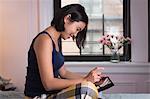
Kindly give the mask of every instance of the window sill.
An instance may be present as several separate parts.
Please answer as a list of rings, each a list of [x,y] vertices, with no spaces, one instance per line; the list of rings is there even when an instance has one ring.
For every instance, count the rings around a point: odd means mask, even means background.
[[[95,67],[100,66],[100,67],[104,67],[104,73],[137,73],[146,74],[144,73],[148,74],[146,73],[150,74],[150,63],[134,62],[121,62],[117,63],[105,62],[66,62],[65,65],[68,69],[74,72],[86,73],[88,72]]]

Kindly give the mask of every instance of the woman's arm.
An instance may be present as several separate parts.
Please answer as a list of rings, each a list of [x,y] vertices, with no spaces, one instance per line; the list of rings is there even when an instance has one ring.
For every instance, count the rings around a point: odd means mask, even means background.
[[[97,67],[92,70],[86,75],[84,76],[80,74],[68,71],[65,67],[66,66],[62,66],[59,71],[60,74],[62,78],[71,79],[87,79],[85,80],[90,81],[94,83],[100,80],[102,78],[100,77],[105,77],[105,75],[100,74],[103,72],[101,71],[105,69],[102,67]]]
[[[82,75],[77,73],[71,72],[66,69],[64,65],[60,68],[59,72],[62,78],[69,79],[83,79],[85,77]]]
[[[70,86],[71,85],[79,83],[83,81],[85,79],[80,79],[72,80],[62,79],[54,78],[53,70],[52,57],[52,52],[53,48],[51,39],[45,34],[43,34],[38,36],[34,43],[34,48],[37,60],[39,71],[42,83],[44,87],[47,91],[52,90],[62,89]]]

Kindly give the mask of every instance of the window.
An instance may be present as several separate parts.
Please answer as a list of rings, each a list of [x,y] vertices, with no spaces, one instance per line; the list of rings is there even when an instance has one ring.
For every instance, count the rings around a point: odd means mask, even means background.
[[[129,36],[130,37],[130,6],[129,0],[54,0],[54,8],[55,8],[54,12],[61,7],[65,6],[65,5],[73,3],[77,3],[82,4],[85,8],[89,18],[89,22],[87,34],[86,43],[85,48],[79,49],[77,48],[75,43],[72,39],[66,40],[61,40],[62,45],[61,48],[64,55],[66,61],[106,61],[110,60],[110,51],[107,47],[103,46],[97,42],[98,39],[107,33],[111,33],[122,34],[125,36]],[[130,59],[130,46],[124,46],[120,51],[121,55],[121,59],[122,61],[126,61]]]

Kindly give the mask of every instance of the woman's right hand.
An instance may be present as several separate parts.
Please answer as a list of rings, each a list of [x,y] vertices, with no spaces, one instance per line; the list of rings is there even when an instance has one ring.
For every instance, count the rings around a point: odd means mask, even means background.
[[[89,81],[93,83],[97,82],[101,79],[102,75],[102,72],[101,71],[105,69],[102,67],[97,67],[95,68],[88,73],[84,78],[86,81]]]

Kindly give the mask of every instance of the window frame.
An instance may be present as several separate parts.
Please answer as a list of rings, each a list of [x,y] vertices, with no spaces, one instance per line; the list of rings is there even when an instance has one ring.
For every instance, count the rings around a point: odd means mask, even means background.
[[[150,63],[150,1],[148,0],[148,60]]]
[[[64,54],[65,60],[66,61],[110,61],[110,55],[101,55],[97,56],[83,55],[82,56],[76,55],[69,55],[65,56]],[[129,35],[131,35],[130,32],[130,0],[123,0],[123,28],[124,36],[132,37]],[[124,53],[121,57],[120,55],[120,60],[123,61],[131,61],[131,45],[126,45],[128,46],[125,46],[123,50],[124,52]],[[54,17],[55,15],[56,10],[60,9],[61,7],[61,0],[53,0],[54,4]],[[60,52],[62,48],[61,46],[60,46]],[[61,41],[60,39],[60,44],[61,45]]]

